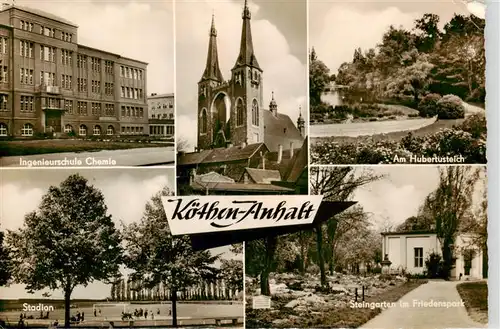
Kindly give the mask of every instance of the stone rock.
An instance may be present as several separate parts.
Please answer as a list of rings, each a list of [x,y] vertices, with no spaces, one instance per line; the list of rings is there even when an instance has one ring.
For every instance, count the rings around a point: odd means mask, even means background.
[[[276,319],[272,321],[272,324],[277,325],[281,325],[286,323],[289,321],[286,319]]]

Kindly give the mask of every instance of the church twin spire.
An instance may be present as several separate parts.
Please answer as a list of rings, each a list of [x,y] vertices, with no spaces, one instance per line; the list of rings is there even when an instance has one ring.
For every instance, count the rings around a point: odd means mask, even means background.
[[[202,77],[202,81],[205,80],[212,80],[218,82],[223,82],[224,80],[223,76],[220,69],[218,57],[217,44],[217,32],[215,26],[215,19],[213,14],[212,16],[212,20],[211,24],[210,35],[206,67]]]
[[[249,1],[245,0],[243,12],[242,17],[243,21],[239,56],[238,57],[233,69],[243,66],[249,66],[257,69],[262,72],[262,70],[259,65],[254,52],[250,21],[251,19],[251,14],[248,6],[248,2]]]

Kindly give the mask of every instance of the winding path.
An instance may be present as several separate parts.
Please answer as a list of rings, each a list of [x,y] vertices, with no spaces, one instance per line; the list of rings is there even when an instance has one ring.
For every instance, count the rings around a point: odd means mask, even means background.
[[[455,286],[462,282],[436,281],[430,281],[429,283],[421,285],[404,296],[396,303],[396,307],[383,310],[380,314],[365,324],[360,328],[381,329],[433,329],[456,328],[486,328],[487,325],[477,323],[470,319]],[[444,307],[424,307],[417,302],[427,302],[425,301],[448,302],[452,302],[456,305],[448,308]],[[401,303],[407,302],[410,307],[400,307]],[[414,301],[417,301],[414,307]]]

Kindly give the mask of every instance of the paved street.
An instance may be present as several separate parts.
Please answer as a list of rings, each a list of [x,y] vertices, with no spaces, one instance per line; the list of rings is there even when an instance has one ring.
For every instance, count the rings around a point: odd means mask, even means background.
[[[396,307],[383,310],[380,314],[361,327],[361,328],[380,329],[433,329],[456,328],[485,328],[488,326],[472,321],[469,317],[465,308],[461,303],[461,299],[456,289],[456,285],[463,282],[431,281],[420,286],[401,298]],[[422,302],[430,302],[428,301],[443,302],[452,302],[456,305],[449,308],[424,306]],[[407,302],[410,307],[401,307],[400,302]]]
[[[103,166],[138,166],[175,164],[175,152],[174,147],[153,147],[151,148],[140,148],[121,150],[105,150],[96,152],[66,153],[57,153],[21,156],[12,156],[0,158],[0,166],[7,167],[29,167],[30,161],[47,161],[46,167],[83,167],[92,166],[96,167]],[[68,164],[58,164],[54,161],[67,159]],[[75,161],[81,163],[78,165],[73,164]],[[37,164],[36,167],[43,167]]]

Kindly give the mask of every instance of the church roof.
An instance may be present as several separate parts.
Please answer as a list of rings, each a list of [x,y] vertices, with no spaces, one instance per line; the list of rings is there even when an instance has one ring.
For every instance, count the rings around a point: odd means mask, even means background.
[[[200,190],[204,191],[207,189],[211,191],[234,192],[245,192],[249,193],[252,192],[256,193],[257,192],[266,193],[270,192],[274,193],[278,192],[285,193],[292,193],[296,190],[290,188],[269,184],[255,184],[233,183],[213,183],[201,184],[195,181],[191,186],[195,190]]]
[[[245,168],[246,174],[247,172],[249,176],[253,182],[261,184],[271,184],[271,182],[276,181],[280,181],[281,179],[280,171],[276,170],[259,169],[255,168]]]
[[[247,0],[245,0],[244,8],[242,16],[243,20],[242,29],[240,48],[239,55],[235,64],[234,68],[245,65],[250,66],[262,71],[259,65],[254,52],[250,21],[252,16],[248,7]]]
[[[282,144],[283,150],[290,149],[290,143],[293,142],[294,148],[302,145],[304,139],[301,135],[300,132],[288,115],[278,112],[276,116],[270,110],[263,110],[264,118],[264,142],[270,151],[277,151]]]
[[[268,151],[264,143],[255,143],[244,146],[236,146],[225,148],[218,148],[210,150],[206,150],[199,152],[188,153],[178,156],[177,163],[178,166],[199,164],[204,163],[208,163],[229,162],[250,159],[258,150]]]
[[[299,152],[295,153],[286,171],[283,176],[283,181],[290,182],[295,182],[299,179],[303,172],[308,166],[308,137],[303,142],[302,147]]]
[[[211,80],[220,81],[220,82],[224,81],[223,76],[220,69],[218,57],[217,42],[217,32],[215,26],[214,16],[212,16],[212,20],[210,34],[209,45],[208,49],[207,60],[205,70],[202,76],[202,80]]]

